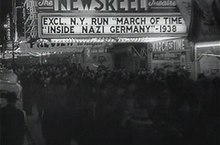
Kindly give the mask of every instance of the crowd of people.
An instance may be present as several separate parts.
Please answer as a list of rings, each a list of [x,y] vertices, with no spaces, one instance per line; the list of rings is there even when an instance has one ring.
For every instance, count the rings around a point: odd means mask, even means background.
[[[216,145],[220,143],[220,97],[220,78],[209,79],[201,76],[197,81],[191,80],[188,72],[180,69],[173,72],[163,69],[155,69],[153,73],[143,70],[132,72],[125,69],[115,70],[109,70],[106,68],[99,68],[95,71],[88,68],[83,68],[78,64],[67,64],[59,65],[45,64],[43,65],[37,65],[26,68],[22,67],[17,67],[16,72],[21,82],[23,89],[23,94],[24,108],[28,115],[31,115],[33,106],[37,106],[40,121],[42,122],[42,131],[47,145],[69,145],[72,139],[76,140],[79,145],[93,144],[100,145],[110,145],[114,144],[123,145],[146,145],[144,144],[161,145],[175,144],[184,145],[205,145],[207,144]]]

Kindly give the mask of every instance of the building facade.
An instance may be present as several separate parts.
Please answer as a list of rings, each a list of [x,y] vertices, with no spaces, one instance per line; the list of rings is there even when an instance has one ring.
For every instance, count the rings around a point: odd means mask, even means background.
[[[30,45],[20,44],[20,53],[31,55],[38,57],[67,53],[72,55],[71,62],[81,63],[86,66],[96,67],[100,65],[105,65],[110,68],[125,68],[130,70],[134,70],[142,68],[152,71],[156,68],[162,68],[165,66],[180,67],[191,71],[191,47],[188,40],[189,28],[189,22],[180,11],[177,1],[173,0],[112,0],[28,0],[24,1],[24,8],[22,16],[25,20],[23,29],[25,38]]]

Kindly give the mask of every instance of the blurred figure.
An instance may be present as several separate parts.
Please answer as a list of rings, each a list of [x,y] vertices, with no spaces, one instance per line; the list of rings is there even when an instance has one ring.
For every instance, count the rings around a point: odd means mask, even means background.
[[[1,123],[0,121],[1,131],[1,145],[23,145],[24,140],[25,126],[25,120],[24,113],[20,110],[16,108],[15,104],[17,100],[16,94],[7,92],[7,93],[2,94],[1,97],[6,99],[7,104],[6,106],[1,108],[0,111],[0,117]]]
[[[74,127],[72,127],[74,120],[71,114],[71,111],[66,104],[67,104],[68,101],[65,95],[61,95],[64,94],[64,85],[58,81],[57,83],[52,86],[51,86],[54,91],[53,97],[51,94],[51,96],[49,95],[47,99],[47,104],[42,117],[42,126],[43,136],[45,140],[47,145],[70,145],[71,141],[72,129]]]

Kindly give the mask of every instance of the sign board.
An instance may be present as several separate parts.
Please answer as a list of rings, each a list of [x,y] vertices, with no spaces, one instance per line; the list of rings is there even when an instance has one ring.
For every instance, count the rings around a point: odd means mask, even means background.
[[[130,12],[134,13],[135,12],[153,12],[151,11],[158,12],[165,11],[172,12],[170,11],[177,12],[178,10],[177,5],[175,0],[39,0],[38,3],[38,10],[41,12],[49,11],[58,12],[70,12],[70,11],[74,12],[85,11],[106,12],[115,12],[119,13]]]
[[[168,34],[176,36],[178,34],[182,36],[186,34],[187,30],[185,22],[180,14],[164,15],[153,15],[139,14],[113,15],[109,14],[103,15],[78,15],[80,14],[75,15],[72,13],[59,14],[57,13],[40,13],[39,16],[38,27],[39,25],[39,37],[44,38],[55,38],[59,37],[63,38],[68,37],[101,37],[106,36],[110,37],[127,36],[131,37],[138,36],[146,36],[150,34],[151,36],[165,34],[167,37],[167,33]]]
[[[175,39],[177,40],[172,40],[164,41],[154,42],[150,44],[153,53],[152,54],[152,59],[155,60],[180,60],[181,63],[181,58],[185,57],[185,52],[186,50],[184,44],[184,39]],[[183,60],[182,61],[183,63]]]
[[[24,10],[26,13],[26,20],[24,24],[25,37],[28,38],[26,37],[33,38],[37,38],[37,33],[38,35],[37,29],[38,31],[37,26],[37,12],[38,14],[36,7],[37,9],[38,4],[37,6],[37,1],[35,0],[25,0],[24,4],[25,8]]]
[[[175,0],[40,0],[37,1],[38,21],[38,36],[41,38],[83,38],[87,37],[92,38],[109,37],[113,38],[122,37],[133,37],[133,38],[161,36],[186,36],[187,32],[186,24],[181,15],[178,8]]]
[[[180,63],[181,52],[176,53],[178,52],[172,53],[173,52],[168,52],[166,53],[155,53],[152,55],[152,59],[155,60],[178,60]]]
[[[36,49],[43,48],[45,49],[50,48],[50,49],[57,48],[68,48],[72,47],[77,48],[81,47],[85,48],[90,47],[88,48],[93,47],[104,47],[105,45],[104,43],[94,42],[96,43],[92,42],[86,42],[88,43],[82,42],[76,42],[65,40],[59,39],[61,40],[53,39],[51,41],[39,43],[36,43],[33,48],[38,48]]]
[[[184,41],[186,40],[182,39],[178,39],[174,40],[164,41],[154,42],[150,44],[153,52],[161,52],[176,51],[181,51],[185,50]]]

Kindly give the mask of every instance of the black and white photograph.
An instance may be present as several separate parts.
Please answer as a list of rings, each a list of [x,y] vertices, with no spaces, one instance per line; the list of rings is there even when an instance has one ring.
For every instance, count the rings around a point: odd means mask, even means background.
[[[0,0],[0,145],[220,145],[220,0]]]

